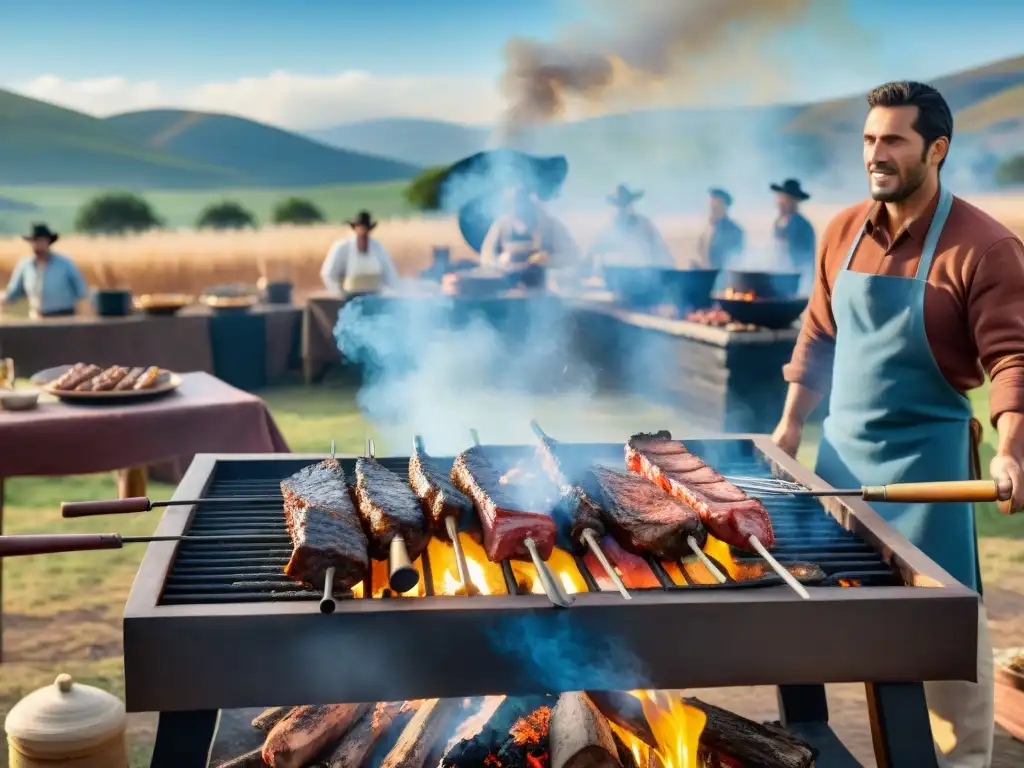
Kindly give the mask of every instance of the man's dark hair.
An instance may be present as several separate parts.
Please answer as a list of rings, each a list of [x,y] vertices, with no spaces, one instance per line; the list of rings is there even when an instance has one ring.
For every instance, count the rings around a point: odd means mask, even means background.
[[[951,141],[953,134],[953,117],[948,104],[942,95],[934,88],[926,84],[913,81],[900,81],[884,84],[874,89],[866,96],[869,107],[888,107],[917,106],[918,114],[913,125],[914,130],[923,137],[926,151],[938,138],[945,137]],[[945,162],[944,158],[939,167],[940,171]]]

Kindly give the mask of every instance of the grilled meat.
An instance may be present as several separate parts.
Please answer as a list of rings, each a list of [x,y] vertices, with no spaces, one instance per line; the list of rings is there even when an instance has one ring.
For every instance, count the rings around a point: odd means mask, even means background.
[[[70,391],[75,390],[81,385],[89,381],[101,373],[102,369],[98,366],[89,364],[88,366],[84,364],[74,372],[74,374],[65,379],[63,375],[57,382],[61,382],[57,388],[61,391]]]
[[[472,501],[452,484],[448,473],[437,466],[419,447],[415,446],[409,462],[409,482],[413,490],[421,502],[428,517],[428,525],[436,532],[441,533],[445,531],[445,518],[455,517],[457,521],[463,521],[472,511]]]
[[[95,376],[79,384],[74,391],[90,392],[88,391],[100,391],[100,387],[119,370],[119,366],[112,366],[103,370]]]
[[[707,535],[698,513],[657,486],[636,475],[595,465],[592,471],[602,493],[605,520],[612,534],[624,549],[637,555],[650,554],[660,560],[674,560],[690,554],[687,538],[692,536],[701,548],[705,544]]]
[[[163,372],[157,366],[152,366],[147,368],[144,372],[138,379],[134,385],[134,390],[144,390],[154,388],[157,384]]]
[[[76,363],[52,382],[51,386],[55,389],[63,391],[74,387],[69,384],[78,377],[87,366],[83,363]]]
[[[661,431],[655,434],[642,434],[631,437],[625,448],[626,465],[628,469],[662,488],[697,511],[711,535],[735,547],[750,550],[749,538],[756,537],[766,548],[774,545],[774,536],[770,518],[761,501],[753,498],[712,470],[689,452],[681,442],[673,441],[669,432]]]
[[[347,589],[364,579],[369,566],[366,538],[350,496],[343,469],[335,459],[330,459],[304,468],[281,483],[286,523],[293,543],[292,555],[284,573],[296,581],[308,583],[318,588],[323,588],[327,567],[335,567],[334,587],[339,590]]]
[[[538,448],[538,456],[541,465],[550,480],[558,485],[561,491],[561,499],[564,510],[569,515],[571,523],[570,538],[573,547],[580,553],[587,551],[587,546],[581,537],[586,530],[592,530],[599,539],[606,534],[600,506],[581,484],[571,482],[569,477],[550,442],[542,439]]]
[[[356,464],[356,500],[359,514],[368,537],[370,554],[374,559],[383,560],[388,558],[391,541],[397,534],[405,540],[410,558],[414,560],[424,551],[429,541],[430,536],[420,501],[405,479],[370,459],[359,459]]]
[[[124,391],[133,389],[135,384],[144,372],[146,369],[142,367],[136,367],[131,369],[123,379],[115,385],[114,390],[117,391]]]
[[[648,564],[642,557],[627,551],[620,546],[613,536],[606,536],[600,540],[601,549],[625,584],[629,589],[650,588],[660,588],[660,583]],[[601,589],[611,591],[616,589],[615,584],[607,574],[603,566],[594,554],[588,551],[584,556],[584,562]]]
[[[557,526],[550,513],[553,507],[553,498],[557,500],[557,489],[543,488],[544,484],[525,486],[512,483],[502,483],[501,474],[484,454],[483,448],[477,446],[462,452],[455,460],[451,475],[454,485],[472,499],[479,515],[483,534],[483,543],[488,558],[495,563],[512,557],[525,558],[530,555],[523,542],[527,538],[532,538],[542,558],[546,560],[553,550],[557,534]]]

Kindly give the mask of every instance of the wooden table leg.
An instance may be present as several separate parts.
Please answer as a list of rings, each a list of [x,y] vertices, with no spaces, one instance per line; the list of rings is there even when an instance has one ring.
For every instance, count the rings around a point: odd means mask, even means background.
[[[141,497],[146,496],[147,482],[147,466],[139,466],[117,471],[118,489],[119,498]]]

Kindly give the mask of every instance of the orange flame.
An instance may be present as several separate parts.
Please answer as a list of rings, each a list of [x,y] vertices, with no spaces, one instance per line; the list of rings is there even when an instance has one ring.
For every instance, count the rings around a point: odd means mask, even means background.
[[[563,550],[555,548],[552,552],[547,564],[562,587],[569,595],[587,591],[587,586],[580,573],[572,556]],[[524,588],[532,594],[544,594],[544,589],[535,567],[531,561],[512,561],[511,565],[517,581]]]
[[[700,737],[706,724],[706,716],[701,710],[684,703],[678,695],[652,691],[638,691],[632,693],[641,700],[644,712],[658,745],[657,756],[665,768],[699,768],[698,755]]]
[[[726,288],[722,295],[724,299],[753,302],[759,298],[754,291],[737,291],[731,288]]]

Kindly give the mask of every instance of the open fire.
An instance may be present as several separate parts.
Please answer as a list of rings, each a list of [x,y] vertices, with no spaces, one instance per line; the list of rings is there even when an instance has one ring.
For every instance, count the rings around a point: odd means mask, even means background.
[[[220,768],[243,768],[247,766],[353,768],[571,768],[738,768],[742,766],[810,768],[817,754],[815,749],[779,726],[759,724],[675,691],[640,691],[631,693],[566,693],[559,696],[485,697],[366,704],[282,707],[267,710],[253,720],[250,740],[263,743],[242,756],[219,763]]]

